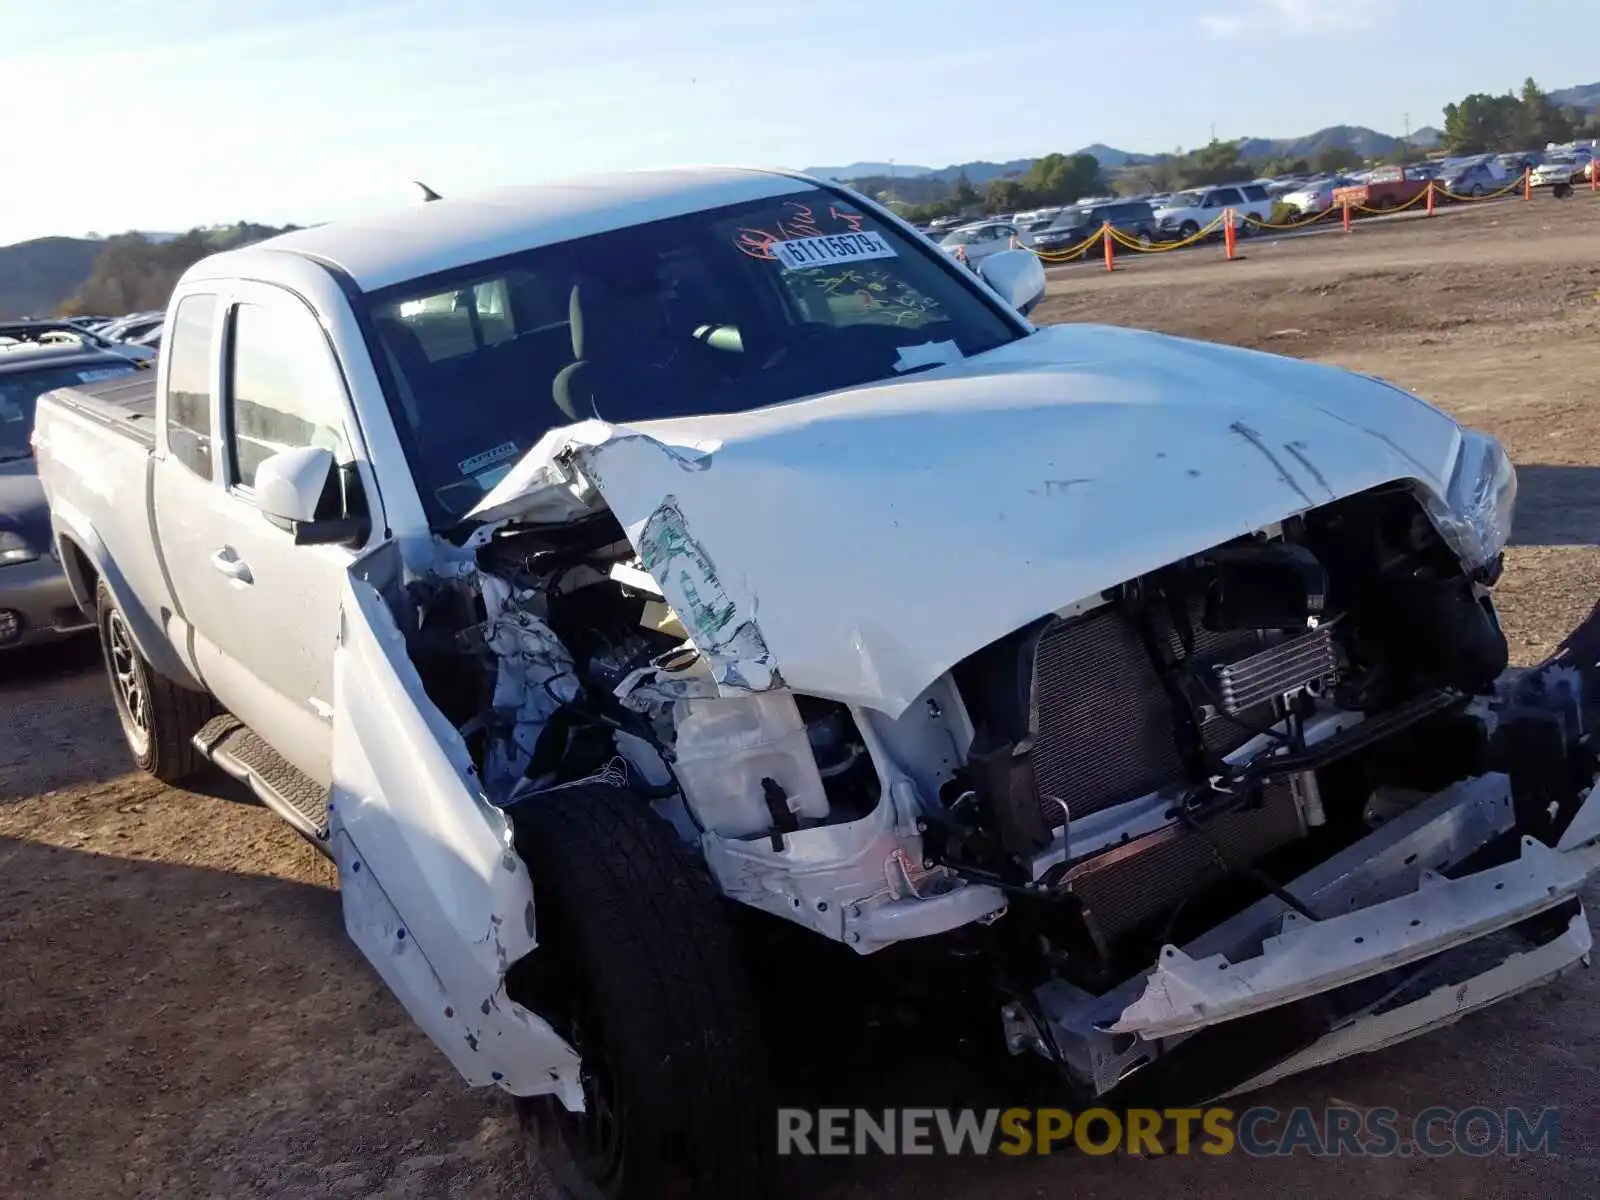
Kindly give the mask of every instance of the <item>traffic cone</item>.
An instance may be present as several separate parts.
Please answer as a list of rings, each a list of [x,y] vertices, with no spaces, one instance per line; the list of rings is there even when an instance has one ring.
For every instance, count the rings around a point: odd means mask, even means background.
[[[1523,180],[1524,199],[1530,202],[1532,198],[1531,175],[1531,169],[1525,166]]]
[[[1430,179],[1427,184],[1426,197],[1426,214],[1430,217],[1434,216],[1436,199],[1434,182]]]
[[[1348,234],[1351,230],[1351,205],[1348,200],[1341,204],[1342,210],[1342,221],[1343,231]]]
[[[1102,225],[1101,236],[1104,246],[1104,256],[1106,272],[1114,271],[1115,254],[1114,249],[1114,240],[1111,234],[1111,223],[1107,221]]]
[[[1235,213],[1231,207],[1224,211],[1224,235],[1226,259],[1231,261],[1235,258],[1236,244]]]

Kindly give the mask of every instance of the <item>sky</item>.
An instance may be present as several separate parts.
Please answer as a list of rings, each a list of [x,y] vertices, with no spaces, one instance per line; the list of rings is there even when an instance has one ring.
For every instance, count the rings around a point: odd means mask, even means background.
[[[171,231],[244,219],[275,224],[333,220],[410,202],[413,178],[447,194],[611,170],[693,163],[776,164],[800,168],[872,160],[930,165],[1074,151],[1094,141],[1145,153],[1195,146],[1210,137],[1297,136],[1334,123],[1362,124],[1390,133],[1442,122],[1441,105],[1473,91],[1505,92],[1532,73],[1547,89],[1600,80],[1594,38],[1553,33],[1593,29],[1595,0],[1128,0],[1113,5],[1087,0],[815,0],[764,7],[748,0],[603,0],[585,5],[544,0],[148,0],[137,6],[99,0],[0,0],[0,110],[9,116],[0,156],[0,244],[51,234]]]

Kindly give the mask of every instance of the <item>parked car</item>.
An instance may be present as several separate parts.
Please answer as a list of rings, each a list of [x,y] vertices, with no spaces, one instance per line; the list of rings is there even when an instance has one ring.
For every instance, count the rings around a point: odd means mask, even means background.
[[[1587,181],[1587,162],[1581,162],[1574,156],[1550,156],[1530,171],[1529,182],[1532,187],[1548,187],[1558,190],[1570,190],[1573,184]]]
[[[1271,221],[1272,201],[1265,188],[1256,184],[1246,184],[1197,189],[1176,194],[1154,212],[1159,233],[1167,240],[1190,238],[1222,216],[1224,211],[1231,208],[1240,216],[1248,216],[1260,222]],[[1243,236],[1249,236],[1251,227],[1248,221],[1240,221],[1236,229]]]
[[[56,554],[44,492],[39,484],[31,442],[38,396],[54,388],[109,379],[124,379],[140,369],[128,358],[83,344],[45,344],[13,341],[0,346],[0,652],[56,640],[92,629],[93,623],[78,607]]]
[[[18,344],[76,346],[113,353],[130,360],[143,361],[154,357],[154,351],[146,347],[125,344],[66,320],[27,319],[18,321],[0,321],[0,344]]]
[[[151,311],[125,316],[99,330],[100,335],[115,342],[136,344],[143,335],[161,326],[164,320],[164,313],[160,311]]]
[[[1331,208],[1333,192],[1338,188],[1352,186],[1352,182],[1345,176],[1330,176],[1311,180],[1296,189],[1283,194],[1278,199],[1297,216],[1323,212]]]
[[[1467,197],[1481,197],[1501,190],[1505,185],[1494,173],[1485,161],[1450,168],[1439,175],[1436,182],[1438,186],[1451,195]]]
[[[945,1002],[1058,1072],[1067,1096],[1105,1096],[1159,1068],[1169,1103],[1212,1097],[1416,1035],[1574,968],[1591,949],[1580,894],[1600,868],[1595,749],[1577,723],[1600,673],[1592,654],[1513,678],[1492,597],[1512,527],[1516,472],[1499,443],[1395,385],[1327,365],[1121,328],[1027,322],[1046,281],[1036,256],[1015,250],[964,272],[867,197],[788,173],[722,169],[638,174],[435,201],[365,221],[325,224],[202,260],[175,285],[159,368],[137,400],[103,383],[48,394],[34,436],[58,549],[81,606],[98,620],[121,729],[140,767],[170,781],[215,761],[334,857],[347,930],[420,1027],[470,1082],[517,1096],[544,1160],[592,1196],[763,1197],[774,1128],[750,964],[794,968],[776,924],[830,952],[804,958],[819,998],[889,990],[894,1007]],[[868,989],[858,958],[886,951]]]
[[[1420,197],[1429,185],[1429,181],[1419,177],[1407,166],[1390,166],[1373,170],[1366,177],[1365,181],[1333,190],[1332,201],[1335,206],[1348,204],[1354,207],[1385,211],[1402,207]]]
[[[954,254],[959,247],[966,262],[974,265],[991,255],[1012,248],[1013,238],[1025,247],[1032,244],[1031,234],[1006,221],[990,220],[965,225],[945,234],[939,244],[949,253]]]
[[[1052,251],[1075,246],[1090,238],[1107,223],[1128,237],[1147,244],[1156,238],[1157,226],[1154,210],[1145,201],[1121,201],[1113,203],[1089,206],[1076,206],[1063,210],[1045,229],[1032,231],[1033,246],[1042,251]]]

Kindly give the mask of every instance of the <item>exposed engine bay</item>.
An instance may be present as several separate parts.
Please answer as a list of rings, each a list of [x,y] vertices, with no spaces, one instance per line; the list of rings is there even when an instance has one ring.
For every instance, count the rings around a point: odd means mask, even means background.
[[[1278,920],[1319,918],[1287,885],[1443,790],[1504,766],[1504,731],[1484,709],[1507,665],[1507,647],[1489,597],[1501,560],[1465,573],[1408,486],[1396,484],[1354,495],[1212,549],[1038,619],[961,660],[898,717],[788,690],[720,688],[700,650],[609,512],[559,526],[497,528],[453,571],[412,584],[411,654],[432,700],[466,738],[490,801],[509,812],[573,782],[599,780],[630,788],[700,848],[722,894],[867,953],[912,940],[935,961],[953,939],[1005,978],[1007,1042],[1057,1061],[1093,1092],[1103,1092],[1155,1056],[1126,1058],[1127,1040],[1093,1004],[1120,995],[1113,1017],[1138,995],[1124,992],[1175,946],[1271,904]],[[1552,846],[1580,797],[1577,775],[1552,791],[1545,815]],[[1258,951],[1277,923],[1244,939]]]

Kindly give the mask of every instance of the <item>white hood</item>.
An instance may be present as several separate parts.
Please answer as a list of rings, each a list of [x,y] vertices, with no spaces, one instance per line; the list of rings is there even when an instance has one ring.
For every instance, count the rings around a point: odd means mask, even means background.
[[[927,684],[976,649],[1042,615],[1287,516],[1385,482],[1409,477],[1441,495],[1459,449],[1460,429],[1451,418],[1397,388],[1335,367],[1108,326],[1053,326],[989,354],[915,376],[745,413],[613,426],[596,421],[551,431],[473,511],[477,518],[563,519],[604,504],[612,510],[727,689],[791,688],[899,714]]]

